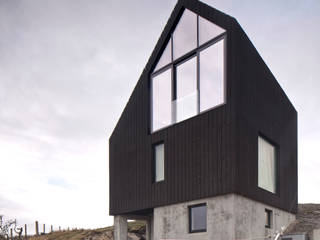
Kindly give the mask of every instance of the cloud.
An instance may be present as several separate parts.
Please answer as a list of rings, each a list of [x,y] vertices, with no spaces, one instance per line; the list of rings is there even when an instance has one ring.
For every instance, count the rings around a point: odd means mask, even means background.
[[[152,51],[175,4],[175,1],[157,1],[141,0],[138,5],[136,1],[74,0],[16,0],[0,1],[0,161],[2,170],[0,176],[0,211],[9,217],[16,218],[21,222],[29,224],[34,230],[33,222],[37,220],[48,225],[67,227],[98,227],[112,224],[112,218],[108,217],[108,139]],[[312,194],[310,189],[316,189],[319,182],[316,172],[310,166],[318,166],[316,161],[320,124],[316,116],[318,103],[319,71],[317,64],[319,56],[319,48],[318,13],[320,9],[319,2],[310,0],[302,2],[296,1],[296,5],[289,5],[275,1],[261,3],[207,0],[206,2],[237,18],[299,111],[299,158],[299,188],[303,201],[320,201],[320,195]]]

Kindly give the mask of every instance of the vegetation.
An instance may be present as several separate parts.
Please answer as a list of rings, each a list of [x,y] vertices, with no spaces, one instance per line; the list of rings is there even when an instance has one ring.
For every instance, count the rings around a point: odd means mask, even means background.
[[[16,226],[16,220],[4,220],[4,216],[2,215],[0,215],[0,240],[4,240],[9,238],[10,230],[10,229],[14,229],[15,232],[19,234],[21,234],[21,229],[17,229]]]
[[[109,227],[91,230],[79,229],[75,229],[68,231],[58,231],[50,233],[44,235],[29,237],[29,240],[113,240],[113,226]],[[145,225],[143,222],[135,221],[128,223],[128,235],[129,239],[138,240],[145,240]]]

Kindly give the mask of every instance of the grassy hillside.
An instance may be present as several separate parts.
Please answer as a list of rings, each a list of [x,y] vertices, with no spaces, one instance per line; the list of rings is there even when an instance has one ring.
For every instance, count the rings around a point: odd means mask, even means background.
[[[35,236],[27,238],[30,240],[113,240],[113,227],[108,227],[104,228],[90,230],[84,230],[84,229],[65,231],[60,231],[50,233],[36,237]],[[145,224],[142,222],[135,221],[128,223],[128,238],[134,240],[145,240]]]

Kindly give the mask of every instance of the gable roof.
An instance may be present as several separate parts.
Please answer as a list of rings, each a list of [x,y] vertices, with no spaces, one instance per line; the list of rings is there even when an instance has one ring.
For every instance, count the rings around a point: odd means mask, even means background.
[[[208,5],[196,0],[179,0],[176,5],[168,20],[166,25],[160,36],[154,49],[148,61],[142,74],[146,73],[148,74],[154,68],[158,61],[161,56],[162,52],[166,46],[166,44],[171,34],[179,21],[184,9],[188,9],[209,21],[222,28],[229,31],[237,25],[238,25],[236,19],[226,14],[215,9]]]
[[[220,11],[204,3],[197,0],[178,0],[178,1],[171,14],[156,44],[141,74],[137,83],[134,88],[118,121],[116,125],[117,126],[120,120],[123,116],[124,112],[132,98],[137,89],[144,81],[148,80],[152,70],[154,69],[164,50],[171,35],[179,21],[185,8],[197,14],[207,20],[224,29],[229,33],[236,32],[241,35],[241,37],[245,39],[247,46],[253,49],[258,57],[264,65],[267,70],[272,76],[275,79],[271,71],[266,64],[240,25],[235,18]],[[286,94],[282,89],[279,83],[275,80],[275,83],[279,88],[286,100],[296,112],[296,110]],[[150,87],[149,82],[143,84],[146,84]],[[113,132],[110,136],[112,139]],[[114,128],[114,132],[117,127]]]
[[[174,30],[180,19],[185,8],[197,14],[205,19],[226,30],[226,31],[230,31],[237,26],[241,26],[237,23],[236,19],[208,5],[197,0],[178,0],[178,1],[171,14],[156,44],[141,74],[138,81],[133,90],[119,119],[116,125],[117,126],[120,120],[123,116],[124,112],[132,98],[138,87],[142,82],[146,78],[144,77],[149,75],[156,65],[162,54],[167,42],[171,36],[171,34]],[[110,137],[112,139],[113,132]],[[114,133],[117,127],[115,126]]]

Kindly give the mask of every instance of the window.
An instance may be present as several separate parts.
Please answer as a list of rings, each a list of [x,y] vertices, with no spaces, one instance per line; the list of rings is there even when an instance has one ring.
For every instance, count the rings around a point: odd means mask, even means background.
[[[190,233],[199,232],[204,232],[206,231],[207,221],[207,208],[206,204],[201,204],[197,205],[189,206],[189,231]]]
[[[163,143],[159,143],[161,144],[154,145],[153,153],[154,155],[154,180],[155,182],[159,182],[164,180],[164,145]]]
[[[153,104],[153,128],[155,129],[159,129],[164,127],[171,123],[171,116],[172,118],[171,109],[171,70],[167,70],[161,74],[154,77],[152,82]]]
[[[276,155],[277,155],[276,151],[276,147],[268,141],[263,138],[260,135],[258,138],[258,186],[270,192],[275,193],[276,193]]]
[[[202,112],[225,103],[225,30],[192,12],[185,9],[175,29],[171,34],[170,38],[159,59],[151,76],[151,109],[151,126],[152,132],[192,117]]]
[[[272,226],[272,217],[273,213],[272,215],[272,210],[266,209],[265,209],[265,227],[267,228],[271,228]]]
[[[192,56],[192,58],[181,64],[176,67],[176,86],[177,88],[175,101],[173,102],[174,106],[176,121],[179,122],[186,119],[191,117],[197,114],[197,85],[196,74],[197,76],[196,67],[196,58]]]

